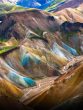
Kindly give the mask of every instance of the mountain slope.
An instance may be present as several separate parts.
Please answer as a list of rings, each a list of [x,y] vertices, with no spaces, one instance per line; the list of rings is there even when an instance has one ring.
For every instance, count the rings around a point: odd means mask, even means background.
[[[63,21],[63,22],[66,21],[75,22],[79,22],[83,23],[83,4],[80,4],[82,5],[78,5],[80,6],[76,8],[70,8],[62,9],[61,11],[55,12],[54,12],[56,16],[59,16],[57,17]]]
[[[26,9],[20,10],[19,7],[15,6],[10,6],[6,4],[7,9],[6,7],[5,9],[5,5],[1,5],[1,10],[3,10],[0,15],[0,49],[2,53],[0,55],[0,98],[4,100],[2,103],[0,100],[0,107],[1,109],[1,105],[8,104],[8,106],[6,106],[6,110],[7,110],[7,107],[10,108],[15,105],[20,107],[23,103],[23,110],[29,109],[25,107],[32,106],[29,108],[40,110],[49,109],[57,107],[57,104],[59,107],[61,103],[64,105],[63,103],[68,100],[72,100],[75,96],[77,98],[78,95],[83,97],[82,92],[83,94],[83,56],[77,56],[79,55],[77,49],[72,46],[69,42],[66,42],[65,38],[69,38],[72,32],[75,32],[75,41],[77,37],[78,39],[83,36],[78,37],[77,35],[79,30],[81,35],[83,31],[82,14],[82,5],[79,7],[74,9],[70,8],[62,10],[57,12],[51,13],[44,11],[36,9]],[[67,33],[69,33],[69,36],[66,36]],[[17,47],[13,49],[10,48],[13,47]],[[79,20],[80,18],[80,22],[76,22]],[[73,42],[74,45],[77,42]],[[13,103],[13,98],[15,99]],[[73,37],[72,35],[71,38]],[[20,105],[19,103],[20,100]]]
[[[82,46],[82,37],[83,33],[82,35],[83,31],[83,4],[80,4],[82,5],[78,5],[80,6],[76,8],[66,8],[60,11],[52,13],[56,16],[55,17],[57,16],[60,21],[61,19],[62,24],[61,28],[61,32],[63,37],[62,37],[64,42],[70,46],[71,47],[75,49],[80,53],[80,49]],[[79,40],[79,44],[77,43],[76,45],[76,40],[78,42]],[[81,36],[81,42],[79,39]]]
[[[75,8],[79,6],[79,5],[83,3],[83,1],[81,0],[54,0],[50,6],[46,8],[48,9],[45,10],[50,11],[57,11],[61,10],[65,8],[71,8],[69,7],[74,8]]]
[[[14,36],[18,38],[20,37],[20,38],[22,37],[23,39],[24,35],[23,35],[26,30],[27,32],[26,28],[30,29],[35,32],[37,32],[37,28],[38,29],[43,32],[44,31],[57,31],[55,30],[59,29],[59,24],[58,20],[53,18],[53,19],[50,17],[48,17],[52,15],[51,14],[46,12],[34,9],[30,9],[32,10],[28,10],[20,12],[11,13],[4,15],[0,16],[0,19],[2,22],[0,26],[0,30],[1,34],[0,36],[4,36],[5,38],[5,34],[7,36],[9,34],[11,34],[12,31],[13,35]],[[1,32],[6,30],[7,27],[7,32],[8,33],[3,32]],[[8,32],[10,29],[8,28],[11,28],[11,31],[11,32]],[[15,33],[13,32],[18,30],[18,33],[15,32]],[[23,25],[21,24],[26,25],[22,27],[21,25]],[[25,17],[26,15],[26,19],[24,19]],[[7,25],[5,24],[7,21]],[[12,28],[10,27],[12,26]],[[16,33],[16,35],[14,34]],[[43,22],[40,22],[41,21]]]

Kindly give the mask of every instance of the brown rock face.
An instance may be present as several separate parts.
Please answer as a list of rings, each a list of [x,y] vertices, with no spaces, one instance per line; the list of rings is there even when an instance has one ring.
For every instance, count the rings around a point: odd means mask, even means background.
[[[17,39],[21,39],[25,37],[26,35],[27,30],[30,29],[35,32],[39,31],[37,30],[46,31],[51,31],[55,32],[55,31],[59,30],[59,24],[56,19],[52,18],[50,14],[39,10],[33,9],[35,10],[30,10],[22,12],[17,12],[5,15],[0,17],[0,19],[2,22],[0,26],[0,37],[3,36],[7,38],[9,38],[13,36],[14,37]]]
[[[78,108],[75,110],[79,110],[81,108],[79,108],[81,105],[83,109],[82,103],[83,103],[83,74],[82,75],[83,67],[83,63],[82,65],[83,60],[83,57],[81,60],[82,62],[80,62],[79,63],[79,58],[82,58],[80,57],[79,57],[75,60],[77,63],[78,64],[73,65],[70,67],[69,65],[74,63],[71,61],[65,68],[66,70],[66,74],[63,75],[58,78],[53,82],[54,79],[50,79],[50,81],[48,78],[48,82],[46,79],[46,82],[42,80],[39,84],[41,85],[37,87],[38,91],[36,91],[36,88],[32,89],[30,95],[32,96],[28,97],[27,98],[27,94],[28,90],[26,88],[25,93],[26,94],[22,97],[21,101],[26,105],[30,104],[29,105],[37,110],[51,110],[51,108],[53,108],[52,110],[59,110],[63,108],[65,109],[62,110],[66,110],[65,108],[68,107],[69,107],[68,110],[70,110],[71,107],[76,108],[76,103],[77,105],[78,103]],[[69,68],[70,69],[66,68],[66,67],[68,66]],[[38,94],[36,94],[36,92],[40,93]],[[35,97],[31,99],[30,97]],[[78,58],[78,62],[77,60]],[[74,103],[75,105],[73,105]],[[77,101],[78,100],[80,101]]]
[[[66,8],[59,11],[55,12],[58,17],[64,22],[65,21],[75,22],[79,22],[83,23],[83,12],[82,14],[83,10],[83,4],[80,5],[76,8]]]

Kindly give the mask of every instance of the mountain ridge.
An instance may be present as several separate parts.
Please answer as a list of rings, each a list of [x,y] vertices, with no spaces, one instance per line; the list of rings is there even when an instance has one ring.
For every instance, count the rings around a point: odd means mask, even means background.
[[[0,104],[0,108],[3,107],[3,109],[7,103],[6,110],[9,108],[9,110],[14,107],[10,107],[13,106],[17,106],[18,110],[20,109],[21,110],[21,105],[23,105],[22,110],[27,110],[29,105],[30,110],[41,110],[49,110],[53,108],[57,110],[57,106],[62,108],[67,105],[71,105],[75,108],[73,104],[76,101],[78,105],[77,99],[81,100],[77,97],[79,96],[83,98],[83,73],[83,49],[81,48],[83,44],[82,45],[83,37],[83,4],[79,5],[79,7],[71,8],[72,7],[61,9],[62,10],[56,12],[55,9],[56,11],[55,5],[53,11],[54,12],[48,12],[43,10],[31,8],[29,9],[23,7],[17,6],[14,4],[11,5],[8,3],[4,4],[0,4],[0,59],[0,97],[1,99]],[[64,106],[64,102],[68,102],[67,101],[70,103],[65,103],[65,106]],[[65,2],[64,2],[60,5],[62,6]],[[57,3],[59,3],[59,0],[57,0]],[[11,99],[15,99],[14,101]],[[3,98],[3,102],[1,102],[2,100]],[[47,10],[50,11],[50,9]],[[19,103],[20,100],[20,105]]]

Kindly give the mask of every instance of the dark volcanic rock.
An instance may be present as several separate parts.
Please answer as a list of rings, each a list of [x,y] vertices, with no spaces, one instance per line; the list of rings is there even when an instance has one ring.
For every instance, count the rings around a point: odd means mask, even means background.
[[[0,109],[3,110],[33,110],[33,109],[28,107],[24,105],[20,102],[18,100],[14,100],[14,99],[3,96],[0,96]]]
[[[50,110],[83,110],[83,96],[82,95],[78,95],[80,96],[77,96],[67,101],[56,107],[55,107],[52,109]]]

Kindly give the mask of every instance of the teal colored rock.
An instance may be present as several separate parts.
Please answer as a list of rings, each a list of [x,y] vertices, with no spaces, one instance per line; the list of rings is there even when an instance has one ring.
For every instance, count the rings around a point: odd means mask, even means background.
[[[32,87],[32,86],[36,86],[36,82],[30,78],[26,77],[23,78],[23,79],[28,85]]]
[[[30,78],[26,77],[24,77],[20,75],[19,74],[14,72],[10,72],[8,75],[8,78],[16,84],[21,86],[24,87],[31,87],[36,85],[36,82]]]
[[[76,50],[69,46],[64,43],[62,43],[64,49],[65,49],[72,54],[72,55],[77,56],[78,54]]]
[[[8,75],[7,75],[9,79],[17,85],[24,87],[28,87],[28,84],[25,83],[25,80],[24,82],[22,76],[16,73],[11,71]]]
[[[30,61],[33,61],[33,63],[38,64],[40,64],[41,60],[40,62],[40,58],[32,56],[28,53],[29,54],[24,54],[21,59],[21,62],[22,66],[26,66],[30,64]]]
[[[13,72],[11,72],[8,74],[8,78],[13,81],[16,82],[18,82],[20,77],[19,75]]]
[[[29,65],[30,61],[30,55],[28,54],[26,54],[22,56],[21,61],[22,66],[26,66]]]

